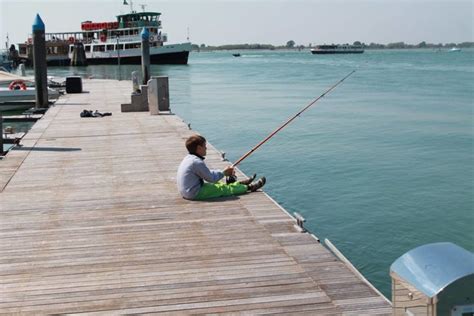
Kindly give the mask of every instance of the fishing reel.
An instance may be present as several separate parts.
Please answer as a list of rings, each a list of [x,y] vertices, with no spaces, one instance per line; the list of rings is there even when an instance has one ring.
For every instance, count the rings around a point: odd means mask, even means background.
[[[226,179],[226,184],[230,184],[236,182],[237,180],[237,176],[233,175],[229,175],[231,176],[227,176]]]

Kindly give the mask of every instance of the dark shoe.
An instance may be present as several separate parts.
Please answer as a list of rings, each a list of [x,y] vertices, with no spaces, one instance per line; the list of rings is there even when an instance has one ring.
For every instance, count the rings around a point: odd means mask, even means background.
[[[266,178],[265,177],[261,177],[257,182],[251,183],[252,184],[248,185],[248,189],[252,192],[254,192],[263,187],[266,182]]]
[[[256,174],[253,174],[252,177],[246,179],[238,182],[241,184],[246,185],[247,185],[251,184],[254,179],[256,178]]]

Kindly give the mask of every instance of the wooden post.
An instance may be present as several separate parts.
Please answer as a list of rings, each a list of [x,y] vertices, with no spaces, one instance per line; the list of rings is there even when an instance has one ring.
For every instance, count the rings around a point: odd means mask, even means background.
[[[46,54],[45,35],[45,26],[38,13],[32,26],[33,36],[33,63],[35,76],[36,98],[36,108],[47,108],[48,106],[47,74]]]
[[[73,54],[70,63],[73,66],[87,66],[87,60],[83,43],[77,42],[78,43],[74,43]]]
[[[149,37],[149,33],[148,28],[144,27],[141,33],[141,55],[142,73],[143,77],[142,84],[145,86],[150,78],[150,52]]]

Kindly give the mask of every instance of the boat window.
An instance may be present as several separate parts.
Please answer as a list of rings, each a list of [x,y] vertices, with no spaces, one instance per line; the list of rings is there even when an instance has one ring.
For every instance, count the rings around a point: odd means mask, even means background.
[[[112,44],[108,44],[106,48],[107,48],[108,52],[110,50],[114,50],[114,45]]]
[[[122,44],[118,44],[120,45],[116,45],[116,50],[123,50],[124,49],[124,45]]]
[[[104,52],[105,50],[105,45],[96,45],[93,47],[93,51],[96,52]]]
[[[91,50],[91,45],[87,45],[83,46],[85,47],[85,52],[90,52]]]
[[[73,53],[74,47],[75,46],[70,46],[70,53]]]
[[[141,48],[141,43],[132,43],[128,44],[125,44],[125,49],[128,49]]]

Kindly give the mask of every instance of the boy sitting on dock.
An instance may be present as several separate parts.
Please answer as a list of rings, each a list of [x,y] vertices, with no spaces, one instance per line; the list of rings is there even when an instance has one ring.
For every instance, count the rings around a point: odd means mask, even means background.
[[[266,181],[265,177],[260,178],[259,180],[253,183],[255,176],[242,181],[235,182],[228,184],[219,181],[225,176],[231,176],[235,174],[235,170],[232,166],[228,166],[221,171],[217,170],[209,170],[204,161],[207,152],[206,139],[199,135],[193,135],[186,140],[185,144],[189,154],[183,160],[178,168],[177,177],[177,181],[178,189],[183,198],[191,200],[203,200],[220,197],[239,195],[248,192],[252,192],[256,191],[264,185]]]

